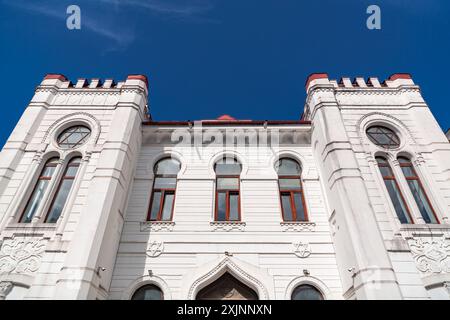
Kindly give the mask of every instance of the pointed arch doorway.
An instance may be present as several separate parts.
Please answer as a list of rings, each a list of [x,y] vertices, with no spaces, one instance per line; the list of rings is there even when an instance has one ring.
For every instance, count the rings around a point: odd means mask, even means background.
[[[258,294],[252,289],[243,283],[238,280],[232,275],[230,273],[226,272],[219,278],[210,284],[199,291],[196,297],[196,300],[258,300]]]

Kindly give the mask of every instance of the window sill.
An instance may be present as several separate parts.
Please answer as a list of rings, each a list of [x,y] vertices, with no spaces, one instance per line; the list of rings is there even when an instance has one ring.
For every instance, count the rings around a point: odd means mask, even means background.
[[[146,232],[150,231],[151,232],[172,232],[175,225],[175,222],[171,221],[146,221],[140,223],[140,231],[142,232]]]
[[[426,236],[435,236],[440,237],[444,235],[450,236],[450,224],[412,224],[410,225],[403,225],[398,229],[397,235],[405,239],[410,239],[415,237]]]
[[[12,224],[7,225],[5,229],[24,230],[52,230],[56,228],[56,223],[10,223]]]
[[[210,226],[212,227],[212,231],[222,231],[226,232],[235,231],[244,231],[246,224],[245,222],[239,221],[213,221],[215,222],[210,222]]]
[[[304,221],[284,221],[279,223],[281,227],[283,232],[314,232],[316,224],[314,222]]]

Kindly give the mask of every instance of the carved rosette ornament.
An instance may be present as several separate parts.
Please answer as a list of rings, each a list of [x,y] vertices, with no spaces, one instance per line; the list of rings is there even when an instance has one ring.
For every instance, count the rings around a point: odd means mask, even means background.
[[[437,273],[450,272],[450,244],[444,237],[438,238],[424,238],[414,238],[410,241],[409,245],[418,270],[425,273]]]
[[[294,254],[299,257],[302,258],[307,258],[309,255],[310,257],[311,251],[310,244],[305,242],[294,242],[292,243],[294,250]]]
[[[32,273],[38,270],[47,241],[43,239],[29,238],[13,238],[9,239],[5,239],[2,243],[0,249],[0,273]]]

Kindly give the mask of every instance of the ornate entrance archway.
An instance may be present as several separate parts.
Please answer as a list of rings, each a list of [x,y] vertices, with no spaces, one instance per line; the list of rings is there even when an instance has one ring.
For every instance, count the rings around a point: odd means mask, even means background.
[[[212,283],[207,286],[199,291],[196,297],[196,300],[258,300],[258,296],[256,292],[252,289],[235,278],[230,273],[226,272],[219,278]]]

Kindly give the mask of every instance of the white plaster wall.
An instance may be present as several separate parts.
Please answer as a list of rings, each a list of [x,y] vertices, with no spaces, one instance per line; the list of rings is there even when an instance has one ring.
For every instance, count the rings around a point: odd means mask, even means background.
[[[296,145],[280,147],[279,154],[291,153],[298,156],[304,169],[303,182],[310,221],[316,224],[313,232],[285,232],[280,224],[282,220],[276,173],[274,169],[274,154],[267,148],[256,152],[237,147],[228,150],[227,154],[236,154],[243,163],[243,171],[241,175],[241,220],[246,223],[242,231],[215,231],[210,224],[214,219],[214,191],[215,177],[212,171],[213,159],[219,155],[215,150],[202,150],[202,160],[191,156],[190,150],[168,145],[143,145],[139,157],[131,194],[125,216],[125,220],[111,286],[110,299],[129,298],[133,288],[139,287],[139,279],[143,282],[149,270],[166,283],[172,299],[188,299],[187,291],[195,280],[192,274],[201,275],[208,273],[225,257],[224,251],[231,253],[233,261],[248,265],[256,270],[254,276],[260,278],[270,297],[276,299],[285,299],[289,283],[303,275],[303,270],[307,269],[312,277],[319,279],[326,290],[327,298],[341,298],[342,294],[328,222],[328,216],[310,147]],[[146,220],[151,193],[153,164],[164,155],[168,155],[176,153],[182,164],[182,169],[178,176],[172,231],[141,231],[141,224]],[[294,254],[292,242],[301,241],[310,243],[312,254],[306,258],[299,258]],[[146,255],[147,246],[154,241],[164,242],[164,252],[155,258]]]

